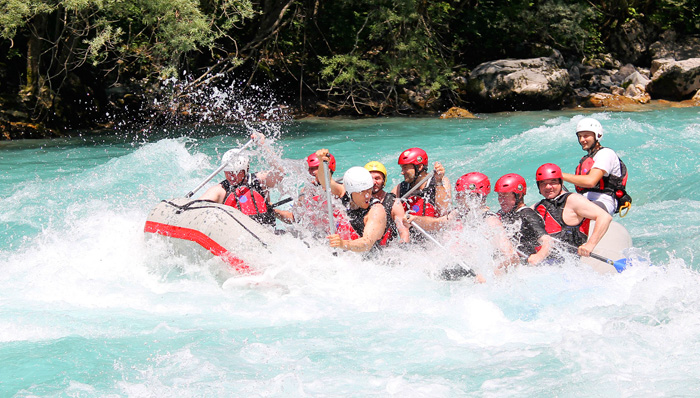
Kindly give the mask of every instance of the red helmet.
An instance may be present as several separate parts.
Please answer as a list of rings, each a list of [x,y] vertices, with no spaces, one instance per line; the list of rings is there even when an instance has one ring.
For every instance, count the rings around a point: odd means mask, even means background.
[[[320,163],[317,156],[316,157],[316,153],[313,153],[306,158],[309,169],[311,167],[319,167]],[[329,154],[330,158],[329,164],[328,164],[330,171],[334,172],[336,169],[336,162],[335,157],[331,154]]]
[[[548,179],[563,179],[562,171],[561,171],[560,167],[555,164],[551,163],[546,163],[539,167],[536,172],[536,181],[540,181]]]
[[[497,180],[494,190],[499,193],[512,192],[518,194],[526,194],[527,187],[525,179],[521,176],[517,174],[513,173],[508,174],[504,175]]]
[[[466,191],[486,196],[491,192],[491,185],[487,176],[479,172],[470,172],[462,176],[456,181],[455,188],[456,192],[461,192]]]
[[[428,167],[428,157],[427,153],[423,150],[419,148],[411,148],[402,152],[398,160],[399,165],[409,164],[418,165],[422,164]]]

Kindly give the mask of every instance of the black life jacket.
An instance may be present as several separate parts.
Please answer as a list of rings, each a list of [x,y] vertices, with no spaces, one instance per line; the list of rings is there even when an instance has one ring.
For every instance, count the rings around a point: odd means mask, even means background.
[[[517,242],[516,249],[529,256],[536,253],[540,250],[539,240],[542,235],[547,234],[544,222],[540,214],[528,207],[524,206],[509,212],[497,211],[503,223],[512,224],[520,220],[520,231],[516,234]]]
[[[387,229],[385,233],[379,243],[381,246],[385,246],[391,241],[398,236],[398,230],[394,221],[391,215],[393,205],[394,205],[396,197],[393,193],[386,193],[382,202],[381,202],[384,207],[386,213],[387,221]]]
[[[436,210],[436,183],[434,178],[431,178],[424,189],[417,189],[411,195],[401,202],[406,211],[412,211],[412,214],[420,216],[438,217],[439,215]],[[398,185],[398,197],[401,197],[412,188],[408,182],[404,181]]]
[[[593,188],[585,188],[576,186],[576,191],[580,193],[591,192],[597,192],[604,193],[613,197],[618,203],[615,213],[619,212],[620,208],[628,202],[630,203],[633,201],[626,191],[626,185],[628,177],[628,170],[622,159],[618,156],[620,167],[621,176],[615,176],[609,173],[609,175],[602,177],[597,186]],[[598,151],[604,148],[602,146],[582,157],[575,171],[575,175],[585,175],[589,174],[595,162],[593,158]]]
[[[588,238],[590,219],[583,219],[578,225],[572,226],[567,225],[563,219],[563,212],[567,199],[572,193],[567,192],[561,194],[553,199],[542,199],[534,208],[540,215],[544,219],[545,229],[549,235],[570,245],[569,250],[576,253],[578,247],[586,242]]]
[[[227,179],[221,182],[222,187],[226,190],[226,194],[223,204],[235,207],[243,213],[260,224],[269,225],[275,225],[275,219],[274,214],[269,207],[269,204],[266,198],[266,191],[258,179],[254,175],[248,174],[244,180],[239,184],[234,186]]]
[[[365,217],[373,206],[382,202],[375,198],[370,199],[370,205],[366,209],[360,208],[354,209],[350,209],[350,204],[351,200],[350,195],[346,192],[341,199],[346,208],[346,212],[349,219],[349,223],[352,228],[359,238],[363,236],[365,224]],[[382,238],[374,243],[374,247],[380,246]],[[386,235],[386,231],[385,229],[384,235]]]

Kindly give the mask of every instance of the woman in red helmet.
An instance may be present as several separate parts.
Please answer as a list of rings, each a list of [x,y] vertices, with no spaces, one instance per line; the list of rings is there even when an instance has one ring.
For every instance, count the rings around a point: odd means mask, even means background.
[[[548,163],[539,167],[536,172],[536,179],[539,190],[544,199],[535,205],[535,209],[544,219],[546,232],[552,237],[565,243],[581,256],[589,256],[606,232],[612,220],[610,214],[581,195],[576,193],[567,192],[563,191],[563,182],[561,169],[556,164]],[[589,234],[589,226],[590,220],[596,221],[593,231]]]
[[[498,199],[501,209],[497,212],[505,226],[519,225],[519,230],[514,233],[518,254],[524,257],[524,261],[529,264],[534,265],[541,263],[550,254],[551,238],[547,233],[542,217],[536,212],[524,204],[524,198],[527,188],[525,178],[512,172],[499,178],[496,183],[494,189],[498,194]]]
[[[421,216],[438,217],[447,213],[451,200],[451,186],[449,181],[445,176],[445,170],[440,162],[434,162],[435,173],[429,180],[425,182],[407,198],[403,201],[405,210]],[[397,162],[401,167],[401,173],[405,180],[391,190],[393,194],[400,198],[424,179],[428,174],[428,154],[420,148],[411,148],[402,152]]]

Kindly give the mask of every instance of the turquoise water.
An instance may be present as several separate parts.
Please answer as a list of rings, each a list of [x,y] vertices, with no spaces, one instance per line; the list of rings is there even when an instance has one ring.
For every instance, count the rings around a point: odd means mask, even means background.
[[[574,261],[560,267],[522,268],[499,278],[490,274],[490,251],[476,237],[449,246],[473,267],[487,275],[487,284],[438,281],[430,273],[444,261],[446,253],[390,250],[383,259],[366,259],[350,254],[334,257],[320,242],[309,248],[289,239],[287,252],[265,254],[266,271],[257,277],[232,276],[218,260],[174,250],[172,243],[143,237],[143,224],[150,209],[160,200],[185,195],[217,167],[223,152],[246,141],[242,127],[184,128],[154,133],[121,132],[114,137],[90,132],[67,140],[0,142],[0,396],[100,397],[337,396],[453,397],[458,396],[696,396],[700,388],[700,263],[697,258],[700,240],[700,108],[685,108],[633,113],[593,113],[606,127],[605,144],[617,150],[630,169],[629,190],[635,202],[628,216],[617,220],[629,230],[640,262],[620,275],[603,276]],[[555,162],[572,172],[582,153],[572,133],[581,113],[567,111],[485,115],[478,120],[403,119],[313,120],[287,124],[254,126],[279,137],[273,144],[291,171],[283,192],[293,194],[306,176],[301,158],[324,146],[338,159],[338,172],[377,159],[386,164],[394,184],[401,180],[396,159],[402,149],[418,145],[446,166],[451,181],[469,171],[482,171],[494,180],[507,172],[520,172],[532,187],[535,168],[545,162]],[[540,196],[531,188],[525,202],[534,203]],[[254,167],[264,168],[267,162],[261,156]]]

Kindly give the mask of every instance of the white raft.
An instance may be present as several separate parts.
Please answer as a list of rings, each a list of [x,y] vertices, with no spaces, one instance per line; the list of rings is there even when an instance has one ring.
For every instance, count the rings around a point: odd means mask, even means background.
[[[144,232],[194,242],[214,255],[219,257],[227,263],[235,270],[242,273],[254,272],[255,260],[261,252],[267,252],[267,242],[274,242],[275,236],[272,231],[254,221],[233,207],[202,200],[193,200],[186,198],[179,198],[160,202],[150,213],[145,223]]]
[[[601,240],[596,246],[593,252],[606,258],[616,261],[626,257],[625,251],[632,247],[632,240],[626,228],[617,222],[612,221],[606,233]],[[617,273],[615,267],[604,262],[590,257],[583,257],[582,262],[591,266],[596,271],[600,273]],[[593,231],[595,222],[591,222],[589,231]]]

